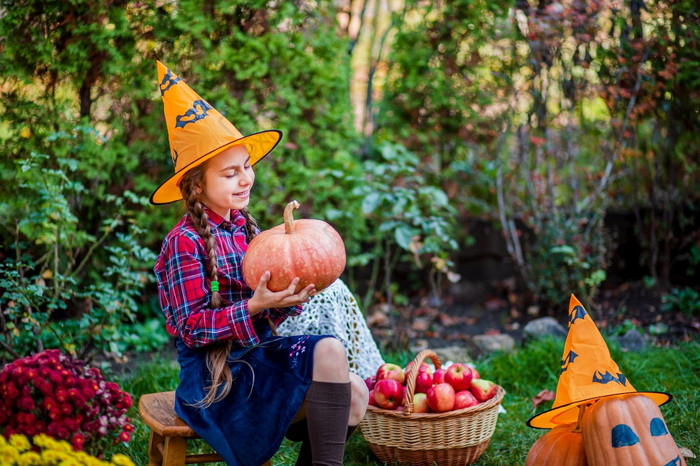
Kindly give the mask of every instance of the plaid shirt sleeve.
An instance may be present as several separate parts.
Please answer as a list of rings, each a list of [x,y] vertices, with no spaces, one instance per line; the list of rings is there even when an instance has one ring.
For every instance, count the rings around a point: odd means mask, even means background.
[[[301,305],[292,306],[283,308],[273,308],[269,309],[269,319],[273,322],[275,326],[279,326],[287,317],[292,316],[297,316],[301,313],[302,307]]]
[[[167,290],[167,300],[171,317],[170,322],[175,328],[185,344],[189,347],[200,347],[217,341],[234,339],[240,346],[248,347],[259,343],[247,307],[248,299],[243,299],[221,308],[215,309],[210,308],[210,293],[211,285],[205,274],[203,251],[196,239],[183,235],[174,235],[169,240],[165,251],[163,264]]]

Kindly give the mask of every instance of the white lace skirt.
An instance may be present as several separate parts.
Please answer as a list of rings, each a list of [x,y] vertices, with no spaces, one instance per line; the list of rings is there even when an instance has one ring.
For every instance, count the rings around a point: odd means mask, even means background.
[[[277,329],[280,335],[288,336],[303,334],[317,335],[328,334],[335,336],[345,345],[348,356],[350,370],[364,379],[375,374],[378,368],[384,361],[367,325],[365,318],[353,295],[343,281],[338,279],[326,289],[311,298],[309,302],[303,306],[302,312],[299,316],[286,319]]]

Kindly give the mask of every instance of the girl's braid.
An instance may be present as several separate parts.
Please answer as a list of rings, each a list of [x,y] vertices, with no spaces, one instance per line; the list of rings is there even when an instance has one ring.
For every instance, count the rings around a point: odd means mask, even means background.
[[[256,221],[249,212],[247,208],[245,208],[240,210],[240,212],[246,220],[245,227],[246,241],[249,243],[256,236],[259,229],[258,225]]]
[[[193,223],[195,229],[205,243],[208,274],[211,281],[218,281],[218,268],[216,248],[216,241],[211,232],[211,228],[208,222],[208,216],[194,188],[194,182],[197,178],[197,173],[192,173],[201,167],[197,167],[188,172],[183,179],[180,184],[187,211]],[[223,303],[223,299],[218,291],[213,291],[211,302],[212,308],[219,308]]]
[[[195,189],[197,183],[203,183],[204,177],[205,163],[188,171],[180,182],[180,188],[185,204],[186,209],[193,223],[195,229],[205,243],[209,277],[211,281],[218,281],[218,270],[215,238],[212,234],[208,222],[208,217]],[[192,406],[198,407],[206,407],[225,398],[230,391],[232,384],[232,377],[227,362],[232,346],[231,340],[225,342],[210,345],[207,352],[206,361],[211,379],[211,383],[204,398]],[[212,291],[211,308],[220,308],[223,304],[223,299],[218,291]]]

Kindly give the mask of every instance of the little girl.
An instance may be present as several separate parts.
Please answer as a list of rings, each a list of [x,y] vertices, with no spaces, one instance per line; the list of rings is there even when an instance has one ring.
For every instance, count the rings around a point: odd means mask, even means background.
[[[151,203],[162,204],[184,199],[186,213],[165,238],[155,266],[159,296],[169,333],[176,337],[181,380],[176,391],[176,412],[231,465],[262,465],[275,454],[285,435],[304,441],[297,464],[342,465],[345,442],[364,415],[368,394],[364,382],[349,371],[345,350],[341,342],[326,335],[277,336],[274,328],[288,317],[301,313],[301,306],[315,291],[313,283],[295,295],[296,277],[285,291],[273,292],[267,288],[270,272],[264,274],[254,292],[242,278],[241,263],[248,244],[259,230],[247,209],[255,177],[253,166],[276,146],[281,136],[279,130],[264,131],[243,137],[233,125],[162,64],[158,61],[158,73],[175,173],[152,194]]]

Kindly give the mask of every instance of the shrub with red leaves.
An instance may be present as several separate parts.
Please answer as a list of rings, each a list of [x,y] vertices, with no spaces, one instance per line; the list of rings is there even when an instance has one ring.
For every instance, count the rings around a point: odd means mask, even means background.
[[[43,433],[60,440],[70,440],[75,450],[102,452],[107,443],[128,442],[134,429],[125,412],[133,405],[130,394],[122,391],[116,383],[106,381],[97,368],[87,366],[84,362],[63,354],[58,349],[52,349],[24,358],[18,359],[6,365],[0,372],[0,432],[7,438],[14,433],[32,436]]]

